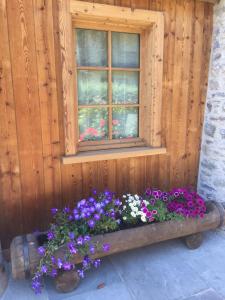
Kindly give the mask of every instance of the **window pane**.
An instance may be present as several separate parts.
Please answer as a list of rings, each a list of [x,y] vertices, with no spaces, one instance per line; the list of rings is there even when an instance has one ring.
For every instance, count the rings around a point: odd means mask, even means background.
[[[108,100],[108,77],[107,71],[94,71],[78,70],[78,101],[80,105],[99,104],[107,104]]]
[[[79,109],[79,133],[80,135],[79,140],[82,141],[88,141],[103,140],[108,138],[108,112],[107,108],[81,108],[83,109]]]
[[[122,107],[118,108],[113,108],[113,121],[112,119],[113,125],[113,129],[112,131],[113,135],[113,139],[126,138],[131,138],[138,137],[138,108],[129,108]]]
[[[115,67],[137,68],[139,68],[140,62],[139,63],[140,57],[140,45],[139,34],[126,33],[112,32],[112,66]]]
[[[78,66],[107,66],[107,32],[94,30],[78,29],[76,29],[77,37],[77,62]]]
[[[138,103],[139,93],[139,73],[137,72],[116,71],[113,71],[112,76],[112,100],[114,104],[121,104]]]

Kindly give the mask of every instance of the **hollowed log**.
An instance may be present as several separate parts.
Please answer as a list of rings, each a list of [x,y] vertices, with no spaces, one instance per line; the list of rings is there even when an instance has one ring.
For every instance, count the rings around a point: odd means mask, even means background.
[[[201,233],[205,231],[215,229],[219,227],[224,223],[225,217],[224,208],[222,205],[215,203],[207,203],[208,211],[204,218],[186,219],[183,221],[171,221],[159,223],[155,223],[139,227],[119,231],[92,237],[93,242],[99,242],[100,244],[109,243],[110,245],[110,251],[106,253],[104,252],[98,252],[91,258],[99,258],[105,256],[149,245],[163,241],[178,238],[184,238],[188,248],[195,249],[200,246],[202,239]],[[37,248],[40,244],[40,237],[33,235],[27,235],[24,237],[20,236],[15,238],[12,242],[11,247],[12,273],[15,279],[23,278],[30,273],[33,273],[39,262],[40,258],[37,252]],[[70,272],[60,273],[56,280],[56,287],[58,291],[67,292],[75,288],[79,282],[76,271],[72,271]],[[67,246],[61,246],[54,254],[56,258],[63,258],[67,250]],[[71,262],[77,264],[82,262],[82,257],[75,255]]]

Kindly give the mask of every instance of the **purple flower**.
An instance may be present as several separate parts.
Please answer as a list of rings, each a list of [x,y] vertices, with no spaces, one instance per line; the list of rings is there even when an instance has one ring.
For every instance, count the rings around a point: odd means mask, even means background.
[[[89,248],[90,253],[93,254],[95,253],[95,249],[94,245],[90,245]]]
[[[152,199],[151,201],[150,199],[150,203],[153,207],[154,206],[156,201],[154,200],[156,199]]]
[[[93,206],[90,207],[90,212],[93,213],[95,212],[95,207]]]
[[[73,209],[73,214],[75,215],[79,213],[78,209]]]
[[[69,262],[64,262],[63,265],[63,269],[66,271],[68,271],[72,269],[72,264]]]
[[[97,194],[97,190],[95,189],[93,189],[92,192],[95,196]]]
[[[100,210],[101,208],[101,204],[100,203],[96,203],[95,206],[96,210]]]
[[[87,242],[91,240],[89,239],[91,239],[89,235],[85,235],[84,238],[84,242]]]
[[[47,236],[48,240],[51,240],[55,238],[55,235],[53,231],[48,231]]]
[[[100,218],[99,214],[96,214],[95,213],[94,218],[96,221],[100,220]]]
[[[73,220],[73,216],[71,215],[69,215],[68,218],[69,221],[72,221]]]
[[[84,271],[82,270],[77,270],[77,272],[80,278],[84,278]]]
[[[106,243],[107,244],[103,244],[102,248],[104,252],[108,252],[110,249],[110,245]]]
[[[87,256],[85,256],[82,263],[83,264],[83,268],[86,269],[89,267],[91,261],[89,257]]]
[[[61,269],[63,265],[62,259],[58,258],[57,263],[58,268]]]
[[[40,279],[40,277],[36,276],[32,279],[32,289],[34,290],[35,294],[37,294],[41,293],[42,285]]]
[[[154,197],[158,197],[159,196],[158,191],[153,191],[153,193],[152,193]]]
[[[84,240],[82,236],[79,236],[77,239],[77,244],[79,245],[83,245],[84,244]]]
[[[71,240],[72,240],[76,237],[75,236],[74,232],[69,232],[69,234],[68,235]]]
[[[50,274],[51,277],[55,278],[56,277],[58,273],[56,269],[52,269],[51,273]]]
[[[53,256],[51,256],[51,260],[52,264],[56,264],[56,258]]]
[[[95,221],[91,219],[91,220],[88,221],[88,224],[90,228],[94,228],[95,224]]]
[[[116,199],[114,202],[114,203],[116,206],[120,206],[122,204],[120,200],[121,199]]]
[[[75,220],[79,220],[80,218],[79,214],[75,214],[74,217]]]
[[[105,195],[106,196],[111,196],[111,192],[107,190],[106,189],[104,193]]]
[[[148,196],[150,196],[152,192],[150,188],[146,189],[145,195],[146,194]]]
[[[77,248],[76,250],[75,246],[73,242],[69,242],[67,245],[69,249],[71,255],[72,254],[76,254],[77,252]]]
[[[167,196],[163,196],[163,200],[164,202],[168,201],[168,200]]]
[[[94,203],[95,201],[96,200],[92,197],[88,197],[90,198],[88,199],[90,203]]]
[[[65,207],[63,210],[64,213],[69,213],[70,211],[69,207]]]
[[[38,247],[38,252],[40,256],[44,256],[45,252],[45,248],[43,246],[39,246],[41,247]]]
[[[94,260],[93,264],[95,268],[98,268],[100,266],[101,260],[99,259],[95,259],[97,260]]]
[[[82,219],[86,218],[86,213],[84,212],[81,213],[81,218],[84,218]]]
[[[41,268],[41,270],[42,274],[46,274],[48,270],[47,266],[46,265],[42,265]]]
[[[80,205],[83,206],[86,204],[86,199],[82,199],[80,202]]]
[[[51,211],[52,215],[55,215],[58,211],[58,209],[56,208],[52,208]]]

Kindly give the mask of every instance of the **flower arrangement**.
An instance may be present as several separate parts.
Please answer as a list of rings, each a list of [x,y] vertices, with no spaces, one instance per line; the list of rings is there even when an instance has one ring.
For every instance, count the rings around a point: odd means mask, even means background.
[[[93,256],[96,252],[102,251],[107,252],[110,250],[110,245],[92,241],[92,236],[103,233],[113,232],[124,228],[124,225],[130,227],[155,222],[161,222],[169,220],[181,220],[185,218],[203,217],[206,212],[206,208],[204,200],[195,192],[185,188],[183,189],[174,189],[169,192],[165,192],[155,189],[147,189],[143,196],[127,194],[123,195],[122,199],[116,198],[115,194],[107,190],[105,192],[97,194],[96,189],[88,199],[83,199],[77,203],[74,208],[65,207],[62,211],[55,208],[51,209],[54,220],[47,233],[47,242],[38,248],[38,252],[40,256],[40,262],[36,272],[32,280],[32,287],[36,293],[40,293],[43,285],[42,282],[43,275],[48,275],[54,278],[57,276],[59,270],[68,271],[75,269],[75,265],[72,260],[73,256],[79,254],[83,259],[81,267],[77,270],[79,277],[84,278],[86,271],[92,267],[98,268],[101,262],[100,259],[94,259]],[[57,258],[53,254],[64,244],[67,250],[63,257]]]
[[[168,195],[169,201],[168,206],[168,210],[169,212],[173,212],[182,216],[187,217],[201,217],[203,218],[206,211],[206,208],[204,200],[194,191],[190,191],[189,189],[185,188],[181,188],[177,189],[173,189]]]

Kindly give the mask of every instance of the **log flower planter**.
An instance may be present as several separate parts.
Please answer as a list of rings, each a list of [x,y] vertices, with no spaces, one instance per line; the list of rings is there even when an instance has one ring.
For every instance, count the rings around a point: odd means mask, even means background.
[[[94,254],[92,258],[97,258],[133,249],[176,238],[183,238],[187,246],[192,249],[198,248],[202,242],[202,232],[215,229],[223,225],[225,221],[225,213],[223,205],[213,202],[207,203],[207,212],[204,218],[189,218],[182,221],[169,221],[158,223],[154,223],[138,227],[118,231],[101,235],[97,235],[92,238],[93,241],[110,244],[110,250],[106,252],[99,251]],[[39,243],[40,237],[30,234],[24,237],[20,236],[13,239],[11,247],[12,274],[15,279],[23,279],[28,273],[33,273],[40,259],[37,250]],[[55,279],[56,287],[59,292],[68,292],[77,287],[80,279],[75,269],[68,271],[61,271]],[[55,257],[58,258],[63,257],[67,249],[66,245],[60,247],[55,253]],[[82,258],[78,255],[73,255],[73,263],[78,264],[82,262]]]

